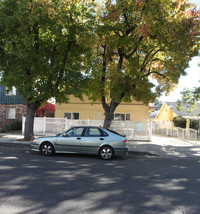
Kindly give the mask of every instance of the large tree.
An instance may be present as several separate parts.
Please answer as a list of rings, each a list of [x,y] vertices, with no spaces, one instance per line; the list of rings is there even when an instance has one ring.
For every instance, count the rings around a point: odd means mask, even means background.
[[[48,0],[4,0],[0,2],[0,68],[2,79],[2,83],[10,89],[15,86],[27,105],[27,113],[25,127],[25,139],[28,140],[32,138],[33,134],[33,127],[35,111],[39,106],[47,101],[51,97],[55,97],[58,102],[67,102],[67,95],[72,94],[76,96],[81,97],[83,86],[84,88],[84,77],[81,72],[84,68],[84,60],[87,58],[89,43],[92,37],[92,30],[94,14],[94,6],[93,1],[63,0],[58,0],[54,1]]]
[[[90,80],[88,90],[88,95],[90,99],[94,101],[101,100],[105,115],[104,127],[110,127],[114,112],[122,101],[129,101],[134,100],[141,101],[146,104],[153,100],[164,92],[169,92],[178,82],[180,76],[185,74],[185,70],[188,66],[189,59],[198,54],[199,46],[200,24],[199,13],[194,6],[187,1],[173,0],[115,0],[117,1],[106,0],[102,10],[99,13],[99,25],[96,29],[96,41],[91,61]],[[158,84],[157,88],[151,79],[155,79]]]

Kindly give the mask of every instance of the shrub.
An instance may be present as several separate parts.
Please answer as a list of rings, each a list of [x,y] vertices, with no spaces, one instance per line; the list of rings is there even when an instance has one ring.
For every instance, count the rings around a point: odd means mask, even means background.
[[[9,131],[22,130],[22,121],[15,121],[9,124],[5,125],[4,129],[6,130],[4,131]]]
[[[173,119],[174,125],[175,127],[186,128],[186,119],[180,116],[178,116]]]
[[[190,120],[190,128],[197,130],[199,130],[199,121],[194,120]]]
[[[175,127],[186,128],[186,119],[180,116],[178,116],[173,119],[174,125]],[[199,129],[199,121],[191,120],[190,121],[190,128],[197,130]]]

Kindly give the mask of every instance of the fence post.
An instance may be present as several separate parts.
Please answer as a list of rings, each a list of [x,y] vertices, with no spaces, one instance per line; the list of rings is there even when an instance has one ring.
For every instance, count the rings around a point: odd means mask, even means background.
[[[150,131],[149,138],[150,138],[149,141],[151,141],[152,135],[152,120],[150,120],[149,123],[150,124],[149,131]]]
[[[44,117],[43,120],[43,135],[45,135],[46,131],[46,117]]]
[[[186,130],[182,129],[182,139],[184,139],[184,134],[185,136],[184,131]]]
[[[197,141],[198,133],[196,129],[195,132],[195,141]]]
[[[65,130],[69,129],[68,128],[68,120],[66,116],[65,118]]]
[[[23,115],[22,120],[22,134],[24,134],[25,126],[25,119],[26,119]]]

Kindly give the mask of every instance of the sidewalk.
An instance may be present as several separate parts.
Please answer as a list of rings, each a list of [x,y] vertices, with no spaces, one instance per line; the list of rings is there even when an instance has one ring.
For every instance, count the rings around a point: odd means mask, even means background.
[[[26,149],[30,149],[30,146],[29,145],[31,141],[23,141],[23,135],[21,134],[14,134],[0,133],[0,146],[16,147],[24,147]]]
[[[179,139],[171,137],[159,136],[152,136],[152,138],[151,142],[146,142],[132,141],[128,143],[129,149],[130,151],[134,151],[143,152],[155,155],[166,158],[200,158],[200,142],[189,142]]]
[[[136,141],[128,141],[129,151],[130,152],[137,152],[146,153],[166,158],[200,158],[200,143],[187,142],[176,138],[161,136],[152,136],[152,141],[150,142]],[[30,141],[23,141],[23,135],[19,134],[7,134],[4,133],[0,134],[0,146],[17,147],[21,147],[25,149],[30,149]]]

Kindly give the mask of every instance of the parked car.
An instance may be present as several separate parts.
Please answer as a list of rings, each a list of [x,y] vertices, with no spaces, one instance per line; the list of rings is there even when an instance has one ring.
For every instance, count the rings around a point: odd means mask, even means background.
[[[75,153],[86,154],[99,155],[100,158],[107,160],[111,159],[115,156],[121,155],[123,156],[128,154],[128,148],[126,143],[127,139],[123,136],[113,131],[104,128],[98,127],[79,126],[77,127],[73,127],[66,131],[56,136],[50,137],[43,137],[34,139],[30,145],[32,150],[41,152],[43,155],[48,156],[52,155],[55,153]]]

